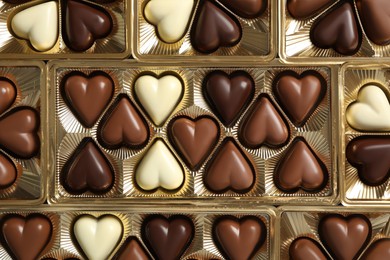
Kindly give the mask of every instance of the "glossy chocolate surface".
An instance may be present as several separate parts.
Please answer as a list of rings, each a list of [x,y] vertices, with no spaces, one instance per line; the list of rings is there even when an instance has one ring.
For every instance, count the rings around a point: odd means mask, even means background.
[[[153,254],[155,258],[162,260],[172,260],[179,259],[187,249],[191,243],[195,232],[193,223],[187,216],[175,215],[168,218],[161,215],[152,215],[145,219],[142,228],[142,236],[145,243]]]
[[[238,20],[227,12],[215,2],[208,0],[204,0],[199,7],[198,14],[194,22],[191,34],[191,42],[193,47],[199,52],[207,54],[214,52],[221,47],[231,47],[236,45],[240,42],[242,34],[241,26]]]
[[[353,166],[357,168],[360,180],[364,183],[371,186],[375,186],[380,185],[387,181],[390,174],[390,138],[384,136],[380,137],[373,136],[367,137],[357,138],[351,141],[348,145],[346,149],[346,157],[349,163]]]
[[[96,71],[87,76],[81,73],[71,73],[64,78],[61,93],[65,101],[81,124],[85,127],[89,128],[94,125],[111,100],[114,92],[114,84],[110,76],[103,72]]]
[[[230,216],[224,216],[217,219],[213,226],[213,238],[218,248],[225,257],[232,260],[250,259],[254,256],[264,243],[267,237],[267,230],[263,221],[255,217],[247,216],[240,219]]]
[[[310,0],[288,0],[287,4],[287,8],[291,16],[296,19],[305,19],[313,16],[319,12],[321,10],[327,6],[334,2],[334,0],[314,0],[316,1]]]
[[[72,194],[80,194],[89,191],[96,193],[104,193],[109,191],[114,184],[115,176],[113,169],[109,161],[95,143],[89,138],[84,138],[81,143],[74,153],[73,153],[64,166],[61,173],[61,180],[62,184],[67,191]]]
[[[206,76],[203,85],[203,92],[207,101],[224,125],[231,126],[236,122],[241,113],[247,106],[254,94],[255,84],[251,76],[246,71],[236,71],[230,74],[230,75],[222,71],[213,71]]]
[[[149,260],[151,259],[146,251],[140,243],[136,237],[130,237],[123,245],[122,247],[114,258],[116,260],[130,260],[128,259],[135,260]]]
[[[295,239],[291,244],[289,248],[289,252],[290,258],[292,260],[300,260],[304,259],[317,260],[327,260],[328,258],[318,242],[310,238],[302,237]]]
[[[370,245],[363,255],[361,259],[364,260],[382,260],[390,259],[390,239],[388,238],[384,238],[377,240]]]
[[[233,140],[227,139],[222,144],[206,167],[204,178],[204,185],[211,191],[217,193],[222,193],[231,190],[238,193],[246,193],[253,187],[255,180],[255,172],[246,155],[244,154]]]
[[[16,181],[17,175],[17,170],[15,165],[10,158],[2,153],[0,153],[0,189],[4,189],[9,187],[10,186]]]
[[[9,79],[0,77],[0,114],[1,114],[11,107],[15,100],[17,95],[17,90],[15,84],[11,81]]]
[[[221,0],[219,1],[231,10],[236,14],[244,18],[248,18],[250,19],[258,17],[266,10],[268,4],[267,0]]]

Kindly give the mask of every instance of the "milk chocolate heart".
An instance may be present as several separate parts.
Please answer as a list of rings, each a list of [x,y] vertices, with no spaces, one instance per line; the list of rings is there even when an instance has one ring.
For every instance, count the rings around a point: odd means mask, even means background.
[[[123,146],[133,149],[139,148],[145,145],[149,138],[149,129],[146,123],[130,100],[126,94],[120,94],[115,102],[104,117],[99,125],[98,132],[98,140],[103,146],[109,149],[117,149]]]
[[[315,0],[317,1],[309,0],[288,0],[287,4],[287,8],[291,16],[296,19],[306,19],[316,14],[321,10],[327,6],[334,2],[334,0]]]
[[[285,71],[279,74],[276,78],[273,85],[274,91],[281,105],[293,123],[298,126],[302,126],[311,115],[323,98],[326,92],[326,81],[318,72],[311,70],[304,72],[300,75],[293,71]]]
[[[250,19],[258,17],[266,10],[267,6],[267,0],[220,0],[220,2],[230,9],[235,13],[241,17]]]
[[[387,181],[390,175],[390,138],[387,136],[366,136],[364,137],[356,138],[349,143],[346,149],[346,156],[349,163],[356,168],[357,168],[359,177],[362,182],[367,185],[374,186],[380,185]]]
[[[217,219],[213,226],[213,238],[218,248],[225,257],[232,260],[250,259],[254,256],[264,243],[267,237],[267,230],[263,221],[253,216],[246,216],[239,219],[232,216],[224,216]]]
[[[318,242],[310,238],[305,237],[301,237],[296,239],[291,243],[291,244],[289,248],[289,255],[291,260],[311,259],[312,260],[327,260],[328,258]]]
[[[193,170],[198,169],[210,153],[218,141],[219,133],[219,129],[214,120],[208,117],[200,117],[194,120],[186,117],[181,117],[176,119],[170,124],[169,135],[171,141],[173,145],[180,153],[188,166]]]
[[[16,181],[17,175],[17,170],[15,165],[9,157],[2,153],[0,153],[0,189],[4,189],[9,187]]]
[[[101,7],[78,1],[72,0],[66,1],[65,20],[65,29],[63,33],[66,44],[69,48],[75,51],[85,51],[92,47],[92,46],[97,39],[101,39],[107,37],[111,32],[113,24],[112,19],[109,13]]]
[[[103,72],[96,71],[87,76],[82,73],[72,73],[66,76],[63,80],[61,93],[64,100],[82,125],[88,128],[92,127],[96,122],[112,98],[114,91],[114,84],[110,76]]]
[[[320,221],[318,230],[321,240],[334,259],[356,259],[368,243],[371,237],[371,223],[364,215],[358,214],[350,215],[346,217],[336,214],[329,214],[321,219]]]
[[[174,215],[168,218],[161,215],[153,215],[146,218],[142,226],[142,237],[145,243],[155,258],[162,260],[168,260],[179,259],[187,249],[193,240],[194,234],[194,225],[189,217],[178,215]]]
[[[310,35],[311,40],[314,45],[320,48],[325,49],[333,48],[337,52],[343,55],[353,55],[359,50],[361,43],[361,30],[357,23],[357,18],[350,2],[343,2],[318,19],[311,28]]]
[[[18,158],[25,159],[30,159],[39,153],[40,143],[38,133],[40,125],[39,115],[37,111],[30,107],[18,107],[11,110],[0,118],[0,147],[8,153]]]
[[[388,45],[390,42],[390,29],[388,25],[390,20],[390,2],[386,0],[357,0],[356,3],[364,30],[369,39],[376,44],[381,45]]]
[[[1,227],[1,240],[2,244],[13,259],[18,259],[29,260],[38,259],[41,254],[45,249],[50,241],[52,234],[52,223],[46,216],[39,214],[32,214],[26,217],[12,214],[13,215],[8,215],[2,220]]]
[[[246,193],[253,187],[255,180],[255,173],[253,167],[250,163],[245,155],[238,147],[233,140],[227,139],[216,152],[214,157],[207,165],[204,176],[204,185],[211,191],[217,193],[222,193],[231,190],[238,193]]]
[[[368,247],[368,248],[360,259],[363,260],[371,260],[390,259],[390,239],[388,238],[384,238],[377,240]]]
[[[113,168],[108,160],[91,138],[84,138],[81,143],[74,153],[73,153],[64,166],[61,172],[61,180],[62,184],[67,191],[72,194],[80,194],[89,191],[96,193],[104,193],[110,190],[114,183],[115,178]]]
[[[0,77],[0,114],[1,114],[11,107],[12,105],[15,101],[17,94],[17,90],[15,84],[11,81],[9,79]]]
[[[213,71],[206,76],[203,85],[203,92],[207,101],[218,117],[219,117],[223,124],[229,127],[233,125],[253,97],[254,94],[255,84],[251,76],[246,71],[235,71],[229,75],[222,71]]]
[[[208,0],[204,0],[199,7],[198,13],[193,25],[191,33],[191,43],[196,51],[207,54],[217,51],[221,47],[231,47],[236,45],[241,41],[242,31],[239,21],[233,16],[226,12],[214,2]]]
[[[138,260],[149,260],[151,259],[146,251],[136,237],[129,237],[118,252],[114,258],[116,260],[127,260],[131,259]]]
[[[291,146],[279,162],[275,169],[274,178],[275,185],[284,192],[297,192],[300,188],[308,192],[319,192],[327,184],[328,178],[327,170],[325,166],[309,147],[303,139],[298,138],[294,140]]]
[[[268,96],[260,96],[253,106],[253,107],[241,124],[239,131],[239,139],[244,146],[255,150],[263,145],[274,148],[283,146],[289,140],[289,129],[287,124],[284,120],[271,101]]]

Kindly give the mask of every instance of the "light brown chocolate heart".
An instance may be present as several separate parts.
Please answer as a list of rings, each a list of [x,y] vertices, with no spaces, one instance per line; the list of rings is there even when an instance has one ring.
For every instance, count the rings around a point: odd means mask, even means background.
[[[230,216],[224,216],[217,219],[213,226],[213,239],[221,253],[228,259],[234,260],[251,259],[262,246],[266,240],[267,236],[267,231],[264,222],[257,218],[252,216],[245,216],[240,219]]]
[[[210,153],[218,141],[219,133],[219,129],[214,120],[208,117],[200,117],[194,120],[186,117],[181,117],[176,119],[170,124],[169,133],[170,139],[173,145],[181,154],[186,163],[190,168],[192,170],[198,169]]]
[[[64,78],[62,85],[62,95],[65,101],[76,117],[83,126],[89,128],[94,125],[112,98],[114,91],[114,84],[111,78],[108,74],[102,72],[96,71],[87,76],[81,73],[71,73]]]
[[[38,134],[40,123],[39,113],[34,109],[30,107],[18,107],[11,110],[0,118],[0,147],[12,155],[18,158],[27,159],[31,158],[38,154],[40,147],[40,142]]]
[[[275,185],[284,192],[297,192],[300,188],[308,192],[318,192],[325,186],[328,180],[328,174],[325,166],[310,148],[302,138],[296,138],[291,146],[279,162],[275,169],[274,178]]]
[[[341,259],[345,260],[350,259],[356,259],[367,245],[371,237],[371,223],[363,214],[356,214],[345,217],[338,214],[329,214],[321,219],[320,221],[318,230],[321,240],[334,259]]]
[[[250,19],[258,17],[266,10],[267,6],[267,0],[220,0],[220,2],[230,9],[236,14],[244,18],[246,18]]]
[[[297,126],[302,126],[311,115],[323,98],[326,92],[326,81],[318,72],[309,70],[299,75],[293,71],[285,71],[277,76],[274,82],[274,90],[275,94],[283,108],[293,123]]]
[[[130,149],[136,149],[145,145],[149,138],[149,129],[145,121],[139,113],[126,94],[122,94],[118,96],[117,100],[103,118],[99,125],[98,134],[98,140],[103,146],[109,149],[118,149],[121,147],[127,147]]]
[[[334,0],[314,0],[316,1],[310,0],[288,0],[287,4],[287,8],[291,16],[296,19],[305,19],[315,15],[316,14],[327,6],[334,2]]]
[[[33,214],[26,217],[19,216],[19,215],[7,215],[2,222],[1,229],[2,233],[1,236],[1,240],[7,251],[14,259],[31,260],[37,259],[49,243],[52,235],[52,223],[46,216],[39,214]]]
[[[273,148],[281,147],[289,140],[289,130],[288,126],[269,98],[266,96],[261,96],[255,103],[250,111],[242,123],[239,130],[239,139],[244,146],[255,150],[263,145]]]
[[[390,259],[390,239],[388,238],[383,238],[378,240],[371,244],[360,259],[363,260],[381,260]]]
[[[326,255],[319,244],[319,243],[310,238],[305,237],[301,237],[296,239],[290,244],[289,251],[290,259],[293,260],[309,259],[314,260],[326,260],[328,259]]]
[[[222,193],[231,190],[238,193],[246,193],[251,189],[255,181],[255,173],[253,167],[246,156],[234,142],[233,140],[227,139],[216,152],[214,158],[207,164],[204,176],[204,185],[211,191],[217,193]]]
[[[17,175],[17,170],[15,165],[9,157],[2,153],[0,153],[0,189],[4,189],[9,187],[10,186],[16,181]]]
[[[0,114],[1,114],[11,107],[12,105],[15,101],[17,94],[17,90],[15,85],[13,82],[6,78],[0,77]]]
[[[113,258],[116,260],[127,260],[131,259],[138,260],[149,260],[151,259],[146,251],[136,237],[129,237],[118,252],[116,256]]]

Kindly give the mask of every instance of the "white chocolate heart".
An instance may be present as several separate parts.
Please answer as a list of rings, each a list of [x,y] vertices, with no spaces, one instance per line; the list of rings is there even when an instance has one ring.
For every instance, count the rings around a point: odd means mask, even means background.
[[[174,156],[162,140],[157,140],[148,151],[141,161],[136,170],[135,175],[136,182],[141,189],[146,190],[153,190],[161,187],[167,190],[174,190],[180,187],[184,180],[184,173],[182,168]]]
[[[360,89],[356,102],[349,105],[346,111],[346,118],[349,125],[354,128],[358,130],[367,131],[386,131],[390,130],[390,107],[388,99],[386,95],[383,90],[379,87],[375,85],[366,85]]]
[[[177,77],[170,75],[165,76],[159,79],[149,75],[139,77],[135,83],[135,92],[140,102],[155,124],[158,126],[166,121],[166,120],[172,112],[179,102],[182,94],[183,88],[182,83]]]
[[[123,231],[123,227],[121,221],[116,217],[111,215],[107,215],[100,218],[96,218],[90,215],[84,215],[77,220],[74,225],[73,231],[78,243],[85,254],[89,259],[98,260],[104,260],[108,258],[119,242],[121,238]]]
[[[57,40],[58,36],[58,11],[57,2],[53,1],[48,2],[33,6],[19,12],[12,18],[11,25],[12,30],[15,35],[23,39],[29,40],[34,49],[38,51],[46,51],[52,48],[55,44]]]
[[[156,26],[159,37],[166,43],[174,43],[180,40],[184,35],[189,22],[194,4],[194,0],[150,0],[145,7],[144,12],[145,17],[148,22]]]

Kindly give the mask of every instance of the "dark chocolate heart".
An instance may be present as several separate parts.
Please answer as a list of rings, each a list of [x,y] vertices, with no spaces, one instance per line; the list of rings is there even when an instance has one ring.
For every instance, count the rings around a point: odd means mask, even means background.
[[[192,222],[188,217],[179,215],[174,215],[168,218],[161,215],[152,215],[145,219],[142,228],[142,237],[145,243],[152,253],[155,258],[161,260],[170,260],[179,259],[187,249],[193,240],[194,234],[194,226]]]
[[[313,16],[323,9],[327,6],[334,2],[334,0],[315,0],[317,1],[309,0],[288,0],[287,4],[287,8],[291,16],[296,19],[306,19]]]
[[[65,0],[66,6],[64,20],[65,24],[63,33],[66,44],[69,48],[75,51],[85,51],[92,47],[92,46],[96,40],[107,37],[111,32],[113,24],[112,19],[109,13],[101,7],[74,0]]]
[[[204,176],[204,185],[211,191],[217,193],[222,193],[229,190],[239,193],[246,193],[253,187],[255,180],[255,172],[247,157],[231,139],[227,139],[216,152],[214,158],[207,164]]]
[[[9,157],[4,154],[0,152],[0,189],[4,189],[9,187],[16,181],[17,175],[17,170],[15,165]]]
[[[378,240],[377,240],[371,244],[360,259],[363,260],[382,260],[390,259],[390,239],[388,238],[383,238]]]
[[[310,238],[305,237],[302,237],[295,239],[291,244],[289,248],[289,255],[291,260],[299,260],[303,259],[318,260],[327,260],[328,258],[318,242]]]
[[[204,0],[199,7],[198,14],[194,22],[191,34],[191,42],[193,47],[199,52],[208,54],[216,51],[221,47],[231,47],[236,45],[240,42],[242,34],[242,30],[239,22],[236,18],[225,11],[215,3],[208,0]]]
[[[100,150],[97,145],[93,142],[91,138],[84,138],[82,141],[74,153],[73,153],[64,166],[61,172],[61,180],[62,184],[67,191],[72,194],[79,194],[90,191],[94,193],[104,193],[109,191],[113,186],[115,177],[113,169],[110,163],[104,154]]]
[[[300,188],[308,192],[317,192],[324,188],[328,180],[328,176],[326,167],[318,158],[302,138],[296,138],[290,147],[281,159],[275,169],[274,178],[275,185],[281,190],[285,192],[297,192]]]
[[[186,117],[176,118],[170,125],[169,130],[169,135],[171,142],[175,148],[175,149],[179,151],[186,163],[191,169],[191,170],[198,169],[210,153],[217,143],[219,135],[219,130],[218,126],[213,119],[206,117],[200,117],[194,120]]]
[[[274,91],[276,96],[289,118],[297,126],[303,126],[307,120],[311,115],[323,98],[326,92],[326,81],[317,71],[306,71],[299,75],[293,71],[284,71],[277,76],[274,82]]]
[[[114,258],[116,260],[130,260],[128,259],[135,260],[149,260],[151,259],[146,251],[136,237],[129,237],[118,252]]]
[[[359,25],[358,27],[357,18],[350,2],[342,2],[339,4],[330,11],[318,18],[311,28],[310,37],[313,44],[319,48],[326,49],[332,48],[337,52],[343,55],[353,55],[358,51],[361,45],[361,31]]]
[[[114,91],[114,84],[110,76],[103,72],[96,71],[87,76],[82,73],[71,73],[63,79],[62,88],[62,95],[65,101],[82,125],[88,128],[92,127],[96,122],[112,98]]]
[[[387,181],[390,175],[390,138],[386,136],[366,136],[364,137],[356,138],[349,143],[346,149],[346,156],[349,163],[353,166],[357,168],[359,177],[362,182],[367,185],[374,186],[380,185]]]
[[[9,79],[0,77],[0,114],[1,114],[11,107],[12,105],[15,101],[17,94],[17,90],[15,84],[11,81]]]
[[[244,146],[255,150],[263,145],[274,148],[284,146],[289,138],[289,127],[271,101],[268,96],[261,96],[255,103],[241,124],[239,131],[239,139]]]
[[[118,96],[116,103],[115,102],[104,117],[99,125],[98,134],[98,140],[103,146],[109,149],[117,149],[123,146],[133,149],[139,148],[145,145],[149,138],[149,130],[148,126],[136,108],[125,93]]]
[[[244,18],[252,19],[258,17],[266,10],[267,6],[267,0],[220,0],[220,2],[230,9],[236,14]]]
[[[264,222],[257,218],[252,216],[246,216],[239,219],[232,216],[224,216],[217,219],[213,226],[213,239],[221,253],[228,259],[236,260],[247,259],[251,259],[259,250],[266,240],[267,236],[267,230]]]
[[[364,215],[358,214],[350,215],[347,217],[337,214],[329,214],[320,220],[318,231],[322,242],[334,259],[356,259],[367,245],[371,237],[371,223]]]
[[[40,140],[38,134],[40,123],[40,118],[38,112],[34,109],[30,107],[18,107],[11,110],[0,118],[0,147],[8,153],[18,158],[25,159],[30,159],[39,153],[40,147]]]
[[[213,71],[206,76],[203,85],[204,96],[211,107],[213,109],[224,125],[229,127],[233,125],[253,97],[254,94],[255,84],[251,76],[246,71],[235,71],[229,75],[222,71]]]
[[[46,216],[39,214],[32,214],[26,217],[12,214],[13,215],[8,215],[2,220],[1,229],[2,232],[1,239],[2,244],[10,255],[15,259],[31,260],[35,259],[39,259],[40,254],[44,251],[51,239],[52,233],[52,223]]]
[[[388,45],[390,42],[390,29],[389,25],[390,17],[390,2],[387,0],[357,0],[356,3],[359,13],[364,31],[367,36],[370,40],[376,44],[381,45]]]

